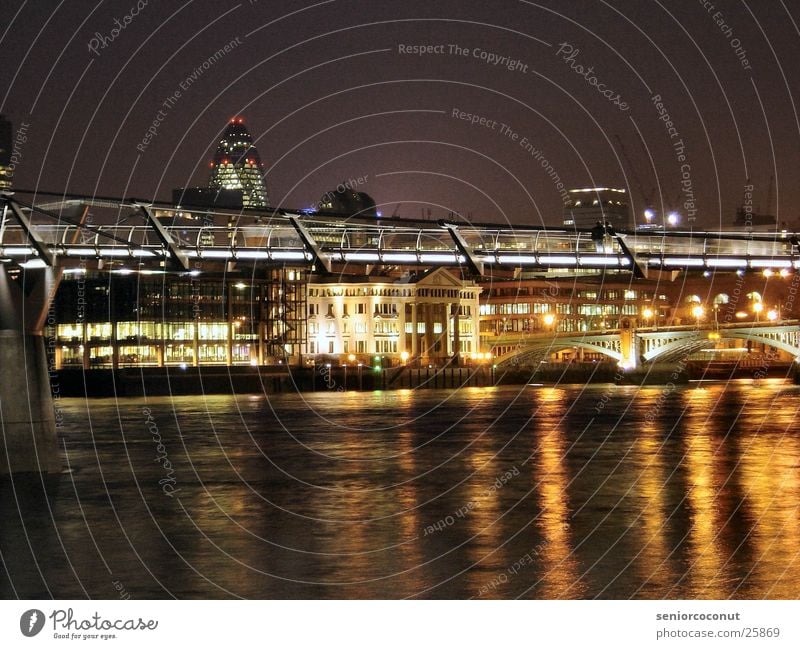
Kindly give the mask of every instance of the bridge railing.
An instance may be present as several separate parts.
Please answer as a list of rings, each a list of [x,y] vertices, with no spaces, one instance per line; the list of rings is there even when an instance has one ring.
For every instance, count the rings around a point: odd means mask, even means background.
[[[397,263],[428,265],[482,264],[526,267],[631,268],[630,250],[639,264],[652,268],[770,268],[800,267],[796,239],[787,233],[626,232],[597,241],[589,230],[438,223],[390,219],[371,221],[342,217],[327,217],[277,210],[259,215],[207,211],[195,216],[175,208],[159,208],[159,221],[177,247],[191,257],[311,260],[315,253],[332,262]],[[139,256],[166,256],[169,245],[146,219],[146,211],[138,202],[107,199],[87,199],[23,209],[40,242],[56,255]],[[9,207],[0,227],[0,254],[19,257],[38,254],[28,232],[14,218]],[[81,228],[60,213],[75,215],[83,208],[106,209],[110,224],[101,224],[102,216]],[[234,224],[230,225],[196,225],[179,222],[186,217]]]

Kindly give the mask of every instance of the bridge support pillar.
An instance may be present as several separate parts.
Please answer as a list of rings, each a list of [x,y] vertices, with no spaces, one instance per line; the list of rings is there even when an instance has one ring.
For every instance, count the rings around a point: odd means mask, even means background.
[[[640,344],[639,337],[635,335],[635,330],[631,328],[623,328],[620,332],[620,349],[622,357],[620,365],[626,369],[635,369],[639,366],[640,350]]]
[[[57,473],[61,471],[52,394],[48,374],[48,362],[44,339],[41,333],[41,325],[46,315],[46,308],[42,312],[42,307],[49,303],[52,270],[36,271],[40,275],[35,278],[31,272],[26,273],[32,284],[32,290],[25,296],[17,283],[10,279],[4,265],[0,263],[0,477],[20,473]]]

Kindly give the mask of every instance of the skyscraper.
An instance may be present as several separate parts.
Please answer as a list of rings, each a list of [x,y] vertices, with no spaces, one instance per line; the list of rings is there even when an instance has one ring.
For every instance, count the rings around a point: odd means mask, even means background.
[[[232,118],[220,140],[213,160],[209,188],[218,190],[222,189],[241,190],[243,195],[243,208],[265,208],[268,204],[268,196],[263,173],[263,165],[252,138],[241,117]]]
[[[11,158],[13,149],[13,144],[12,131],[13,133],[12,123],[0,114],[0,189],[10,189],[12,185],[13,169]]]

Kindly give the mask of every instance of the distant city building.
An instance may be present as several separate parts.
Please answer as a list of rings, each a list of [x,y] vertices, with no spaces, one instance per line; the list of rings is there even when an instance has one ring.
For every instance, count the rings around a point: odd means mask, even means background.
[[[580,229],[591,228],[598,222],[611,224],[615,229],[630,230],[634,226],[629,204],[627,192],[623,189],[605,188],[583,188],[568,190],[569,198],[564,207],[563,214],[563,225]]]
[[[419,360],[425,363],[441,363],[457,353],[467,355],[478,351],[478,300],[481,288],[472,281],[462,279],[439,267],[427,273],[397,277],[310,277],[308,287],[308,340],[306,353],[313,356],[321,355],[345,361],[357,359],[368,364],[373,354],[383,357],[386,363],[394,364],[410,360]]]
[[[12,123],[0,114],[0,189],[9,189],[12,187],[13,173],[13,168],[11,159],[13,148],[13,130]]]
[[[334,189],[325,193],[318,203],[319,207],[317,211],[340,215],[377,217],[378,215],[375,201],[366,193],[356,191],[349,181],[343,181]]]
[[[172,190],[172,202],[176,207],[195,208],[208,208],[241,209],[243,205],[243,191],[239,189],[214,189],[207,187],[189,187],[187,188],[177,188]]]
[[[736,210],[736,215],[733,224],[735,230],[758,231],[776,231],[778,224],[776,215],[760,214],[753,211],[752,208],[740,207]]]
[[[213,190],[240,190],[242,194],[242,204],[244,208],[264,208],[268,206],[268,197],[266,185],[263,175],[263,165],[252,138],[241,117],[231,119],[223,134],[213,158],[209,187]]]

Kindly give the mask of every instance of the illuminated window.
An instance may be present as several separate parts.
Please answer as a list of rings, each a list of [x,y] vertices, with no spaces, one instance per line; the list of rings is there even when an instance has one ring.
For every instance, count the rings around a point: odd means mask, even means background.
[[[59,324],[57,327],[57,337],[62,340],[81,339],[83,338],[83,324]]]

